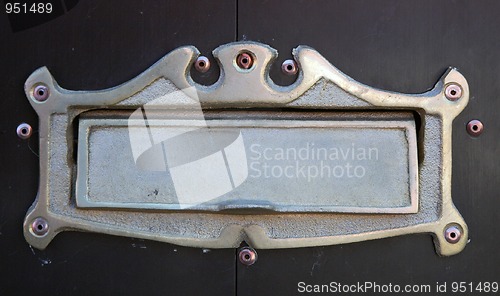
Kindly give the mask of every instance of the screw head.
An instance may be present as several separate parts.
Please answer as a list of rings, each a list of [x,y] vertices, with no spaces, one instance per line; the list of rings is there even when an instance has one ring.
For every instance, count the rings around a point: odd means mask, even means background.
[[[46,85],[40,84],[36,86],[35,87],[33,90],[33,96],[37,101],[42,102],[46,101],[48,98],[50,93],[49,89]]]
[[[254,61],[253,55],[247,52],[243,52],[238,55],[236,59],[236,64],[237,64],[239,68],[246,70],[250,69],[253,65]]]
[[[298,72],[298,68],[296,63],[294,60],[288,59],[289,60],[285,60],[282,64],[282,66],[281,68],[283,73],[290,76],[294,75]]]
[[[452,83],[452,84],[447,85],[445,89],[445,95],[447,99],[451,101],[455,101],[461,98],[462,94],[462,88],[457,84]]]
[[[21,123],[17,128],[16,131],[19,138],[23,139],[27,139],[31,137],[32,133],[32,128],[29,124],[25,123]]]
[[[473,120],[469,121],[466,127],[466,129],[470,136],[477,137],[482,134],[484,127],[481,121],[477,120]]]
[[[207,72],[210,68],[210,62],[208,58],[204,56],[199,56],[195,62],[195,69],[200,72],[203,73]]]
[[[42,236],[46,234],[48,232],[49,228],[48,222],[43,218],[41,217],[37,217],[39,218],[34,219],[30,226],[32,232],[37,236]]]
[[[447,227],[444,233],[444,234],[446,241],[452,244],[455,244],[459,242],[461,238],[462,234],[462,233],[461,229],[456,226],[450,226],[448,227]]]
[[[241,263],[248,266],[253,265],[257,260],[257,254],[255,250],[251,248],[247,247],[241,249],[238,256]]]

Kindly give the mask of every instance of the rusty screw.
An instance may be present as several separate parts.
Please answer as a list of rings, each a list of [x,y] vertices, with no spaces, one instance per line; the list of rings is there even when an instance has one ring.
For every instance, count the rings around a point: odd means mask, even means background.
[[[201,57],[198,57],[195,63],[195,66],[196,70],[202,73],[203,73],[207,72],[210,68],[210,62],[208,58],[204,56],[199,56]]]
[[[50,92],[47,86],[42,84],[40,84],[36,86],[33,91],[33,96],[37,101],[42,102],[43,102],[48,99]]]
[[[282,64],[282,66],[281,68],[283,73],[291,76],[296,74],[298,70],[298,68],[296,63],[294,60],[288,59],[289,60],[285,60]]]
[[[46,234],[48,232],[49,228],[48,222],[43,218],[39,217],[35,219],[34,219],[31,225],[30,226],[33,233],[38,236],[42,236]]]
[[[477,120],[472,120],[470,121],[469,121],[466,127],[466,129],[470,136],[477,137],[482,134],[484,126],[483,125],[481,121]]]
[[[242,248],[239,253],[239,259],[242,264],[249,266],[253,264],[257,261],[257,254],[255,250],[251,248],[247,247],[243,248]]]
[[[447,227],[444,234],[445,236],[446,241],[452,244],[455,244],[459,242],[460,240],[462,235],[462,231],[456,226],[451,226]]]
[[[457,84],[449,84],[445,89],[445,95],[447,99],[451,101],[455,101],[461,98],[462,94],[462,90],[460,86]]]
[[[237,65],[242,69],[249,69],[253,66],[254,60],[253,55],[247,52],[242,52],[244,53],[241,53],[237,56],[236,61]]]
[[[17,128],[16,131],[19,138],[23,139],[27,139],[31,137],[32,133],[32,128],[29,124],[25,123],[21,123]]]

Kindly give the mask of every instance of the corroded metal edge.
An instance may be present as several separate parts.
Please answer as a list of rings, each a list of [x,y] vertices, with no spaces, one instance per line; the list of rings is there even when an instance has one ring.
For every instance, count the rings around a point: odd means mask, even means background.
[[[300,46],[293,50],[293,55],[299,66],[299,75],[295,83],[286,87],[276,86],[269,77],[269,66],[278,53],[267,45],[252,42],[239,42],[221,46],[214,51],[214,55],[221,65],[221,74],[219,80],[211,86],[199,86],[189,77],[189,70],[199,53],[197,49],[191,46],[177,48],[137,77],[117,87],[100,91],[72,91],[61,88],[45,67],[36,70],[25,82],[25,94],[39,116],[40,152],[40,183],[37,198],[27,213],[24,224],[24,232],[27,242],[37,248],[44,249],[58,232],[66,230],[80,230],[143,238],[196,247],[220,248],[237,247],[243,239],[256,248],[287,248],[339,244],[416,233],[433,233],[437,252],[441,255],[452,255],[462,251],[467,242],[468,234],[467,225],[453,204],[451,197],[451,136],[452,120],[468,105],[469,91],[466,79],[455,68],[450,68],[429,92],[421,94],[409,95],[375,89],[355,81],[334,67],[316,51],[306,46]],[[70,117],[85,110],[104,108],[124,102],[133,95],[145,90],[158,79],[167,79],[179,89],[195,86],[200,102],[204,108],[286,107],[315,109],[360,109],[354,105],[339,105],[333,100],[325,102],[316,97],[302,98],[306,92],[321,80],[326,80],[350,95],[363,101],[373,109],[403,109],[424,110],[426,116],[437,116],[442,124],[439,137],[442,143],[435,170],[439,170],[440,180],[441,204],[436,204],[439,219],[418,225],[403,225],[399,228],[388,229],[333,236],[270,238],[265,229],[258,225],[243,225],[228,224],[220,230],[220,237],[209,238],[138,231],[130,231],[125,225],[115,226],[60,215],[50,211],[50,182],[58,182],[49,178],[49,162],[51,157],[49,141],[52,134],[51,121],[54,114],[66,114]],[[257,57],[252,71],[241,72],[234,64],[234,57],[243,50],[251,51]],[[31,221],[38,217],[46,218],[50,226],[48,232],[42,236],[36,236],[30,228]],[[462,238],[457,244],[447,243],[443,234],[448,225],[457,225],[462,231]],[[459,84],[462,89],[462,97],[456,101],[450,101],[445,97],[444,90],[449,83]],[[43,102],[36,101],[32,90],[41,83],[47,85],[51,92],[49,98]],[[177,108],[189,108],[194,102],[172,102],[166,107]],[[70,147],[58,147],[69,152]],[[77,111],[71,109],[77,106]]]

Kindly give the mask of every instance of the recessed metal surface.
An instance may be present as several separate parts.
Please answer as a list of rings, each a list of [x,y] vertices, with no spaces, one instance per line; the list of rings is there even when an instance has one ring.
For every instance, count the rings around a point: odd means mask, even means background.
[[[263,209],[282,212],[406,213],[416,213],[418,209],[418,174],[416,134],[414,119],[411,113],[386,113],[381,116],[371,113],[362,113],[357,116],[326,112],[262,114],[263,119],[248,119],[259,112],[220,112],[219,119],[195,120],[187,112],[184,119],[158,119],[148,120],[136,118],[122,119],[80,119],[76,193],[77,207],[96,207],[175,210],[182,209],[215,211],[231,209]],[[149,138],[150,133],[153,137],[148,148],[134,162],[134,146]]]
[[[251,42],[241,42],[221,46],[212,53],[221,66],[221,75],[218,82],[209,86],[198,85],[191,79],[189,71],[200,54],[196,48],[188,46],[174,50],[136,78],[115,88],[99,91],[69,91],[59,86],[45,67],[36,71],[26,80],[25,91],[29,101],[39,115],[40,157],[40,184],[37,198],[25,217],[24,233],[28,242],[36,248],[45,248],[58,232],[66,230],[80,230],[150,239],[194,247],[215,248],[238,248],[243,240],[254,248],[284,248],[340,244],[414,233],[429,233],[433,235],[437,251],[441,255],[453,255],[463,250],[468,239],[467,225],[453,204],[451,196],[451,128],[453,119],[465,108],[470,97],[466,79],[454,68],[449,69],[429,92],[421,94],[403,94],[375,89],[357,82],[334,67],[317,52],[307,46],[300,46],[293,50],[294,59],[300,68],[296,80],[291,86],[277,86],[269,77],[269,66],[278,53],[267,45]],[[231,212],[197,211],[170,211],[145,209],[95,208],[77,206],[75,191],[80,156],[75,140],[82,145],[77,131],[80,115],[90,110],[125,109],[147,116],[150,110],[195,111],[202,114],[208,110],[249,110],[249,108],[269,111],[279,114],[288,109],[324,111],[368,111],[374,114],[381,111],[410,110],[419,114],[418,129],[418,211],[406,214],[380,213],[297,212],[248,214]],[[50,226],[45,236],[37,236],[30,230],[32,221],[42,216]],[[450,225],[456,225],[461,231],[461,239],[454,244],[447,241],[443,232]],[[44,84],[50,90],[50,98],[41,102],[33,97],[33,87]],[[445,90],[448,85],[460,86],[460,99],[450,100]],[[248,69],[237,60],[243,52],[250,55],[252,64]],[[116,173],[104,176],[111,191]],[[187,153],[178,155],[173,168],[178,168]],[[110,133],[108,147],[113,146],[115,133]],[[152,132],[138,151],[149,145]],[[104,112],[105,119],[113,119],[111,113]],[[89,144],[88,151],[100,153]],[[365,201],[364,205],[375,205],[374,201]],[[105,137],[101,135],[98,142],[103,144]],[[346,206],[347,199],[336,205]],[[386,134],[372,131],[369,135]],[[391,169],[387,176],[392,176],[395,171]],[[103,133],[105,129],[97,129],[98,133]],[[280,134],[276,139],[284,139]]]

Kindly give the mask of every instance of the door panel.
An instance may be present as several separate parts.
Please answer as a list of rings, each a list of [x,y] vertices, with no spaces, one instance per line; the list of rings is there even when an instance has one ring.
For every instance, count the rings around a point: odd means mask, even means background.
[[[369,281],[381,284],[431,284],[434,290],[436,282],[447,282],[450,295],[452,281],[483,282],[500,280],[500,259],[496,250],[499,241],[495,226],[500,217],[497,210],[500,206],[497,192],[499,143],[498,136],[500,129],[497,111],[500,107],[498,96],[500,86],[498,79],[500,40],[496,27],[500,5],[492,1],[415,1],[289,1],[277,4],[266,1],[238,1],[238,38],[266,43],[279,50],[279,57],[271,70],[271,76],[277,83],[290,84],[293,80],[281,73],[280,64],[291,56],[291,49],[299,45],[308,45],[317,50],[339,69],[356,80],[373,87],[405,93],[422,93],[431,88],[449,66],[457,67],[468,81],[472,96],[469,104],[453,123],[453,146],[452,196],[455,204],[469,226],[470,242],[463,252],[452,257],[440,258],[435,254],[430,235],[414,235],[336,246],[281,250],[258,250],[258,261],[252,266],[238,265],[238,295],[274,295],[278,290],[285,295],[298,293],[298,283],[315,284],[328,284],[332,281],[345,284]],[[472,138],[466,131],[466,124],[472,119],[480,119],[485,126],[484,132],[479,138]]]
[[[20,27],[2,10],[0,22],[3,107],[0,119],[0,181],[0,280],[0,295],[60,295],[133,294],[156,295],[289,295],[298,293],[299,283],[314,284],[373,282],[380,284],[430,284],[434,290],[436,283],[447,282],[450,295],[452,282],[465,281],[474,283],[500,281],[500,259],[496,249],[499,200],[497,190],[500,121],[496,115],[500,105],[497,95],[500,91],[497,72],[500,68],[500,36],[497,32],[500,3],[493,1],[300,1],[273,2],[248,0],[213,2],[173,1],[149,2],[89,1],[63,1],[65,9],[59,16],[33,26]],[[136,76],[174,48],[184,45],[193,45],[211,59],[213,67],[206,73],[191,72],[197,83],[210,84],[217,80],[220,72],[210,52],[216,47],[237,40],[261,41],[277,49],[280,54],[271,69],[271,78],[280,85],[290,85],[296,77],[281,74],[280,64],[291,56],[291,49],[299,45],[310,45],[342,71],[356,80],[373,87],[406,93],[421,93],[431,88],[449,66],[457,67],[467,78],[471,92],[470,104],[453,122],[453,201],[469,226],[470,242],[462,253],[444,258],[436,256],[430,235],[414,235],[336,246],[290,249],[258,250],[258,261],[249,267],[241,264],[234,249],[210,250],[183,247],[151,241],[89,233],[65,232],[58,235],[45,251],[32,249],[23,238],[22,225],[27,210],[34,200],[38,184],[38,120],[23,91],[24,80],[38,67],[47,66],[62,87],[69,89],[102,89],[118,85]],[[481,119],[486,129],[480,137],[474,138],[466,133],[466,124],[472,119]],[[33,125],[34,135],[28,140],[20,140],[14,131],[22,121]]]
[[[195,45],[204,55],[209,55],[213,48],[235,40],[235,1],[221,1],[217,6],[206,2],[184,1],[145,2],[135,1],[81,1],[64,14],[37,26],[13,32],[5,11],[0,12],[0,34],[2,41],[0,48],[3,108],[0,118],[0,181],[0,263],[0,295],[189,295],[200,294],[235,295],[235,250],[205,250],[121,237],[75,232],[60,233],[50,246],[43,251],[31,248],[23,238],[22,225],[26,212],[35,199],[38,183],[38,120],[23,91],[24,81],[38,67],[47,66],[62,87],[69,89],[101,89],[116,86],[138,75],[171,50],[184,45]],[[16,128],[22,121],[32,125],[35,134],[28,140],[20,140],[16,134]],[[212,81],[218,77],[216,70],[194,78],[201,82]]]

